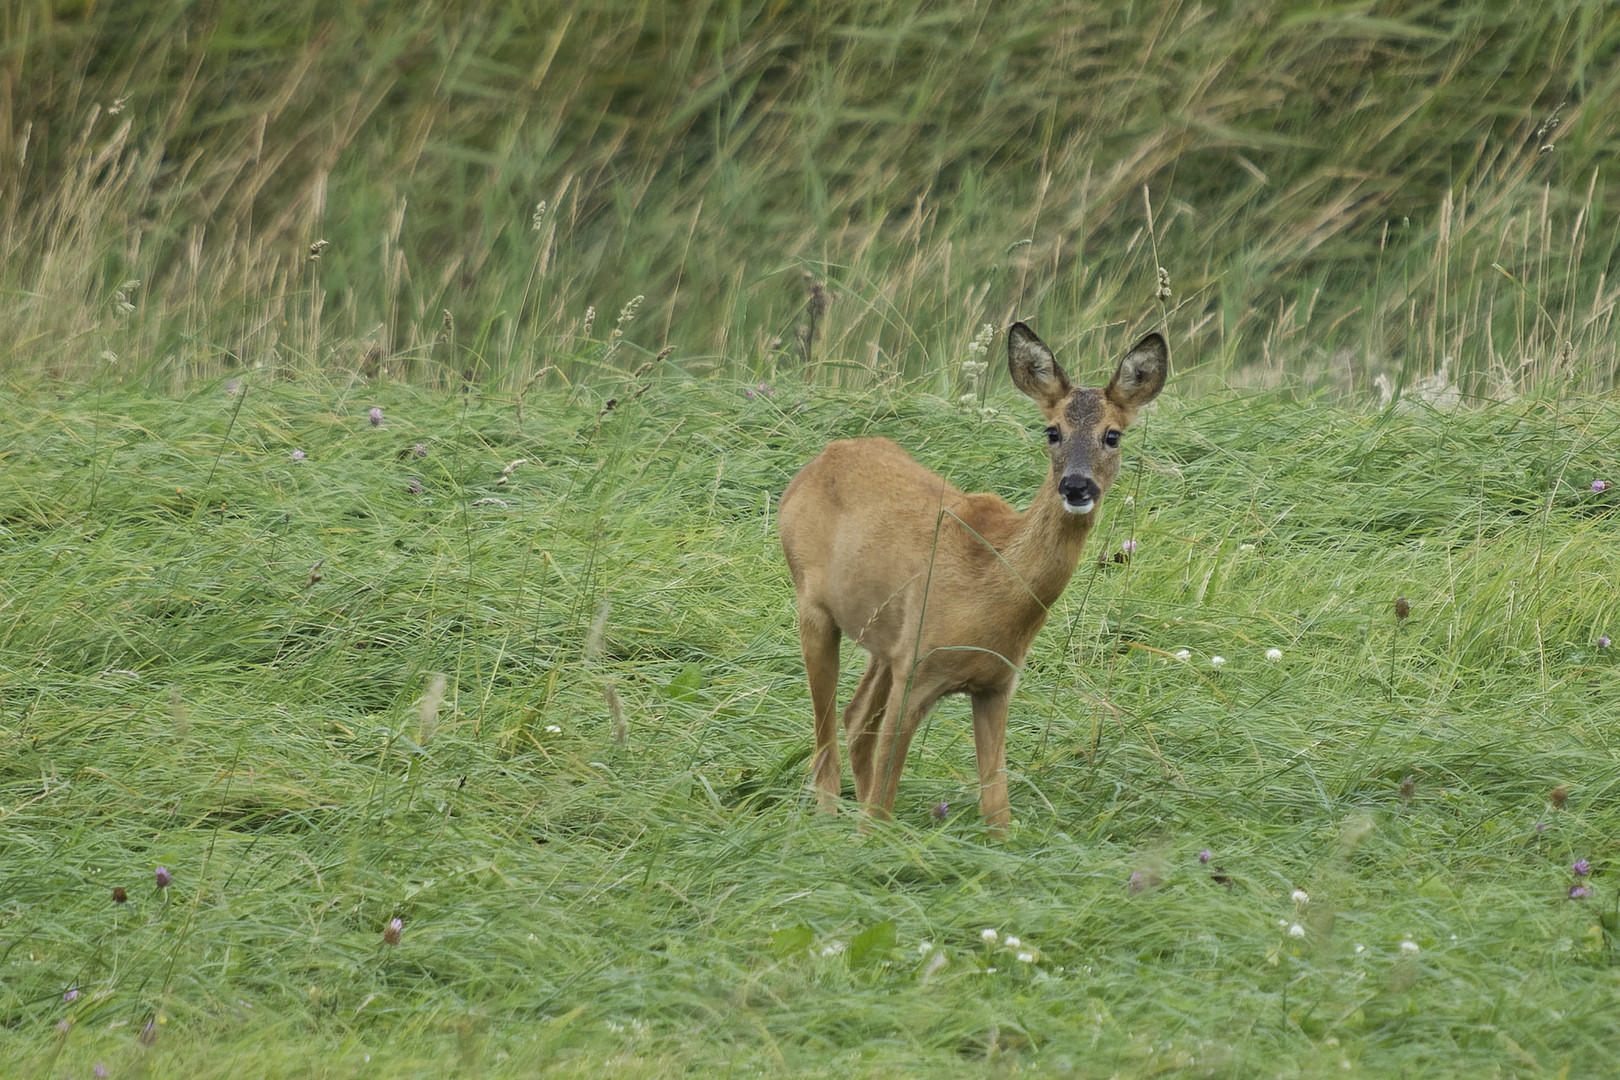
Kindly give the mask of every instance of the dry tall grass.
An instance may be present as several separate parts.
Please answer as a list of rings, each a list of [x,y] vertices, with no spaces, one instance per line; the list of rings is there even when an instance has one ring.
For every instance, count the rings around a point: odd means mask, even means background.
[[[1394,387],[1447,368],[1465,395],[1609,387],[1615,376],[1612,193],[1601,167],[1615,150],[1617,12],[1602,3],[1367,5],[1355,12],[1250,0],[1229,7],[1110,5],[840,3],[815,7],[559,2],[533,12],[485,1],[360,9],[295,0],[273,7],[135,2],[75,9],[29,0],[0,15],[0,282],[11,300],[0,312],[9,369],[83,378],[116,355],[116,372],[163,386],[245,365],[521,385],[550,363],[557,378],[588,379],[597,363],[631,370],[667,344],[690,369],[755,373],[812,362],[837,381],[950,373],[978,326],[1059,306],[1095,362],[1160,317],[1151,299],[1158,264],[1175,277],[1168,326],[1182,360],[1214,379],[1369,391],[1380,375]],[[587,330],[587,309],[611,313],[639,294],[646,308],[610,358],[606,317]]]

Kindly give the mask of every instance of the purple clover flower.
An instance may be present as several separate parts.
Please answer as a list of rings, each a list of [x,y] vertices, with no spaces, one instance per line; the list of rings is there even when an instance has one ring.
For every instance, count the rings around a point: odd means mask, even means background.
[[[1575,861],[1571,868],[1574,874],[1579,877],[1584,877],[1589,875],[1591,871],[1591,867],[1588,860],[1583,858]]]
[[[1601,493],[1606,490],[1609,486],[1608,482],[1600,479],[1592,480],[1591,489],[1593,493]]]
[[[384,417],[382,408],[374,405],[369,411],[369,421],[371,426],[380,428],[383,424]]]
[[[105,1064],[97,1062],[93,1068],[93,1075],[99,1080],[106,1080],[111,1075]]]
[[[290,456],[293,461],[298,462],[305,460],[306,455],[304,451],[300,449],[294,449]]]
[[[1212,852],[1208,849],[1204,849],[1199,852],[1198,857],[1198,861],[1202,864],[1206,864],[1210,862],[1212,858]]]
[[[1137,542],[1133,539],[1128,539],[1122,543],[1121,548],[1122,552],[1127,555],[1134,554],[1137,548]]]
[[[1571,900],[1587,898],[1591,897],[1595,895],[1591,889],[1578,885],[1570,887],[1568,895]]]
[[[165,867],[160,865],[156,867],[154,875],[157,887],[166,889],[172,884],[172,876],[169,870]]]
[[[1605,635],[1604,636],[1600,636],[1597,643],[1599,648],[1609,648],[1611,644],[1611,639]]]
[[[62,999],[64,1003],[72,1003],[79,997],[79,991],[76,987],[64,992]]]
[[[419,442],[414,444],[412,451],[412,455],[417,458],[423,458],[427,456],[428,450],[426,444]]]
[[[942,801],[934,806],[931,810],[931,814],[934,819],[940,821],[944,821],[949,813],[949,806],[948,802]]]

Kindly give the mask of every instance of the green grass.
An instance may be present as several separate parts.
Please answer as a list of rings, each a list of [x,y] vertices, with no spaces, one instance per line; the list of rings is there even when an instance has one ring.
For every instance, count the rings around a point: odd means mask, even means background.
[[[1590,485],[1616,473],[1620,412],[1610,401],[1532,399],[1451,413],[1302,406],[1285,395],[1168,395],[1137,430],[1088,555],[1035,647],[1011,714],[1014,832],[999,843],[979,826],[966,704],[945,702],[918,737],[890,827],[813,814],[804,784],[811,730],[787,579],[774,535],[774,494],[825,439],[867,431],[893,435],[960,484],[1028,500],[1045,459],[1029,404],[993,393],[987,421],[917,387],[848,392],[785,381],[749,399],[738,384],[669,373],[603,416],[600,394],[531,394],[520,427],[512,401],[396,386],[249,379],[242,394],[203,380],[178,397],[61,385],[6,397],[10,444],[0,452],[0,1022],[0,1073],[84,1077],[101,1061],[117,1076],[944,1075],[1012,1069],[1084,1076],[1415,1075],[1596,1075],[1613,1059],[1619,972],[1599,920],[1616,909],[1617,666],[1596,639],[1618,627],[1614,496]],[[449,691],[429,731],[416,704],[439,672]],[[1020,936],[1035,964],[983,945],[982,928]],[[1568,900],[1575,858],[1591,860],[1596,898]],[[604,690],[621,698],[628,738],[618,746]],[[1096,563],[1129,537],[1139,545],[1129,564]],[[405,921],[397,948],[381,940],[392,917]],[[949,959],[930,975],[923,940]]]
[[[1620,840],[1614,575],[1620,443],[1615,308],[1620,9],[1601,3],[1099,5],[854,3],[236,4],[16,2],[0,14],[0,1072],[3,1076],[394,1077],[578,1075],[1601,1076],[1619,1051]],[[805,786],[811,723],[774,503],[794,471],[834,436],[887,433],[960,485],[1028,503],[1044,461],[1036,415],[999,370],[979,387],[960,368],[980,327],[1028,317],[1089,382],[1148,327],[1168,333],[1175,368],[1164,400],[1137,425],[1090,551],[1029,658],[1010,721],[1014,830],[1001,842],[980,826],[966,703],[942,704],[914,743],[892,825],[814,814]],[[1033,961],[980,940],[984,928],[1021,938]],[[1576,859],[1591,861],[1593,897],[1571,899]]]

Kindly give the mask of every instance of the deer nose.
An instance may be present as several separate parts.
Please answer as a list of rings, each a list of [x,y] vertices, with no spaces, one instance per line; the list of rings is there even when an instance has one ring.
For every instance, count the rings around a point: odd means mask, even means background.
[[[1100,488],[1090,476],[1078,475],[1065,475],[1059,483],[1059,493],[1069,506],[1084,506],[1094,503],[1101,495]]]

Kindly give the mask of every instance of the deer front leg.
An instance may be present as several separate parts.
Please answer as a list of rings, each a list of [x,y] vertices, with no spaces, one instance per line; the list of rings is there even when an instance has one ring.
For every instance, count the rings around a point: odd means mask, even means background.
[[[857,800],[864,802],[870,799],[873,786],[873,762],[875,745],[882,723],[891,689],[891,670],[887,663],[873,656],[844,715],[844,724],[850,759],[855,778]]]
[[[980,807],[985,822],[996,832],[1004,832],[1010,821],[1010,806],[1007,791],[1005,752],[1006,725],[1011,689],[975,692],[972,696],[973,727],[980,784]]]
[[[870,780],[864,800],[876,816],[887,819],[892,816],[899,780],[910,744],[917,727],[939,696],[939,692],[920,685],[909,685],[891,675],[891,685],[870,767]]]

